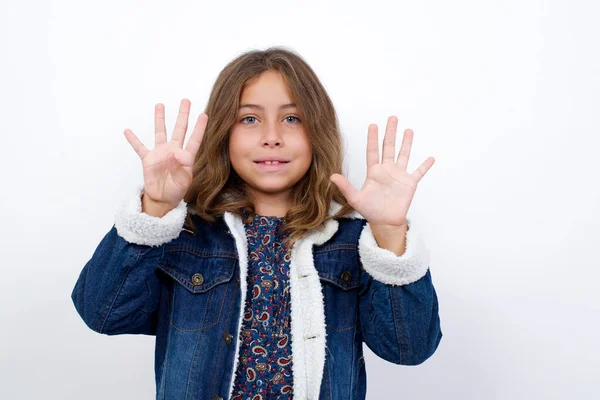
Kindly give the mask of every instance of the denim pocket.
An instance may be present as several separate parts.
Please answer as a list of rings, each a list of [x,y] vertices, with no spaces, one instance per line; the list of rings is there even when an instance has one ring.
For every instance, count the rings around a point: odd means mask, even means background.
[[[358,309],[359,268],[356,256],[356,248],[343,245],[323,247],[314,253],[315,265],[321,282],[325,305],[326,321],[328,328],[337,331],[349,330],[356,325]]]
[[[186,331],[203,329],[218,323],[221,317],[224,302],[228,295],[232,297],[235,285],[226,284],[232,281],[237,261],[236,255],[225,252],[201,250],[193,246],[179,245],[167,248],[167,262],[160,266],[161,270],[173,279],[170,303],[171,309],[170,316],[172,325],[177,329]]]

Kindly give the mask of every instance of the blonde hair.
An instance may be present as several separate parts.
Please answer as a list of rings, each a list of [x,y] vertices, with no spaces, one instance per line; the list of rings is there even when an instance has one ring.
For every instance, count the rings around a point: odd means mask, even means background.
[[[282,229],[288,233],[285,244],[288,249],[309,230],[317,228],[329,219],[338,218],[354,211],[335,184],[330,181],[330,176],[334,173],[342,174],[342,138],[336,113],[331,100],[311,67],[296,53],[281,47],[272,47],[265,50],[254,50],[246,52],[231,61],[219,74],[213,86],[205,111],[209,118],[202,142],[193,166],[193,180],[184,198],[190,209],[204,220],[212,222],[226,211],[239,215],[245,223],[250,223],[256,214],[254,206],[247,198],[245,184],[232,167],[229,156],[229,130],[236,123],[242,91],[249,81],[266,71],[278,71],[288,86],[303,120],[304,128],[312,147],[312,159],[308,170],[292,189],[291,207],[285,216]],[[331,200],[338,202],[343,207],[334,215],[328,216]],[[195,230],[195,226],[188,212],[185,223]]]

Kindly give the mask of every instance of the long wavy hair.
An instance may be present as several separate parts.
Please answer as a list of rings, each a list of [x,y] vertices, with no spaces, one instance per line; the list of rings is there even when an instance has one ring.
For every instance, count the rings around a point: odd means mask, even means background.
[[[245,223],[250,223],[256,214],[254,205],[248,198],[245,183],[232,167],[229,154],[229,131],[236,122],[242,91],[247,83],[265,71],[278,71],[290,89],[293,99],[304,118],[303,123],[312,148],[312,159],[308,171],[295,185],[292,190],[291,206],[284,218],[282,229],[288,233],[284,244],[288,249],[308,231],[319,227],[327,220],[344,216],[354,211],[335,184],[330,181],[330,176],[334,173],[342,174],[343,154],[343,140],[339,127],[337,115],[331,100],[315,73],[303,58],[293,51],[280,47],[271,47],[265,50],[254,50],[246,52],[231,61],[219,74],[213,86],[205,112],[209,117],[201,145],[196,156],[193,168],[193,180],[184,198],[188,206],[187,225],[196,230],[189,211],[212,223],[226,211],[239,215]],[[334,215],[329,216],[330,203],[333,199],[343,207]]]

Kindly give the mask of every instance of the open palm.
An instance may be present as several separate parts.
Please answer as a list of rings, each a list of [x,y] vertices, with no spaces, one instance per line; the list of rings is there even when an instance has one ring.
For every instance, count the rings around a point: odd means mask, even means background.
[[[144,181],[144,192],[151,199],[156,202],[175,206],[182,200],[192,181],[192,169],[196,154],[201,144],[208,120],[208,116],[204,113],[200,114],[191,136],[185,148],[183,146],[187,130],[191,103],[188,99],[182,99],[171,141],[167,142],[167,135],[165,121],[164,105],[159,103],[155,107],[155,147],[149,151],[131,130],[126,129],[124,133],[127,139],[142,161]]]
[[[395,161],[395,145],[398,120],[395,116],[388,117],[383,145],[383,156],[380,164],[379,159],[379,151],[377,125],[371,124],[368,130],[367,153],[367,175],[361,190],[355,189],[345,177],[339,174],[333,174],[330,179],[337,185],[349,204],[365,218],[371,225],[388,226],[401,226],[406,224],[406,217],[418,184],[422,178],[435,162],[434,158],[430,157],[422,163],[416,171],[409,175],[407,170],[414,132],[409,129],[405,130],[397,161]]]

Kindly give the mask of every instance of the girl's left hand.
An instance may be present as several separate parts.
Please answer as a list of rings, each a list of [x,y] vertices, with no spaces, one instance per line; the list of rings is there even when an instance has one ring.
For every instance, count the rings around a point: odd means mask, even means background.
[[[400,228],[406,225],[407,214],[418,184],[436,160],[432,156],[424,161],[416,171],[410,174],[406,171],[411,149],[413,137],[413,131],[409,129],[405,130],[397,161],[394,160],[396,135],[398,120],[395,116],[388,117],[383,145],[383,158],[381,164],[379,161],[378,128],[376,124],[369,125],[366,157],[367,161],[367,174],[365,182],[361,190],[356,190],[346,178],[339,174],[334,174],[329,178],[340,190],[351,206],[368,221],[371,226],[394,228]]]

